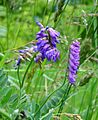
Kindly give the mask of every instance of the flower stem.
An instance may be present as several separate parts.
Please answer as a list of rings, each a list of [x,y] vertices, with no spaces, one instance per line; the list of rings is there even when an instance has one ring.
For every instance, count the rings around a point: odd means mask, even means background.
[[[20,65],[18,65],[17,73],[19,82],[20,88],[21,90],[21,81],[20,77],[19,72]]]
[[[31,65],[34,60],[34,57],[37,55],[35,54],[32,58],[24,74],[22,81],[21,88],[23,87],[26,76],[29,69]]]
[[[61,104],[58,111],[58,114],[57,116],[61,117],[60,116],[59,112],[60,113],[61,113],[63,109],[64,103],[67,98],[72,85],[73,84],[70,84],[68,83],[65,93],[61,101]]]

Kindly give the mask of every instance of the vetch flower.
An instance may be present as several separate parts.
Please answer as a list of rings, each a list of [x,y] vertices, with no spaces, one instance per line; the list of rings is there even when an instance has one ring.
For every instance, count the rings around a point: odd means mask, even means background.
[[[47,58],[47,60],[56,62],[57,58],[58,60],[60,56],[60,53],[58,49],[57,51],[56,44],[59,43],[58,37],[60,36],[60,33],[55,30],[54,29],[47,26],[45,29],[44,27],[41,23],[37,22],[37,24],[40,28],[40,30],[36,35],[36,40],[38,40],[36,44],[37,46],[38,51],[40,52],[42,56],[42,60],[45,60],[43,59]]]
[[[49,44],[48,40],[40,40],[37,42],[38,50],[41,54],[42,58],[43,61],[46,57],[47,59],[47,60],[51,61],[51,60],[55,62],[56,62],[56,60],[60,58],[60,52],[56,49],[58,48],[53,47]]]
[[[16,66],[19,66],[21,62],[26,60],[30,61],[30,59],[32,56],[32,54],[38,51],[37,48],[37,46],[30,46],[32,47],[21,50],[17,51],[19,52],[19,56],[17,61],[16,59]]]
[[[59,43],[58,37],[60,36],[60,33],[53,29],[53,28],[46,26],[45,28],[40,22],[36,22],[36,24],[40,27],[40,31],[36,34],[36,38],[37,42],[36,41],[36,46],[27,47],[27,48],[17,51],[19,52],[19,56],[17,61],[16,59],[16,67],[20,65],[22,61],[26,61],[26,60],[30,61],[30,57],[31,58],[33,53],[37,53],[36,57],[34,59],[35,62],[40,62],[44,60],[45,59],[49,60],[47,61],[52,61],[56,62],[58,58],[59,60],[60,56],[60,53],[58,49],[56,48],[56,44]]]
[[[80,52],[80,42],[76,41],[72,41],[74,42],[70,45],[70,49],[69,60],[69,65],[68,70],[69,68],[68,78],[70,83],[73,84],[75,83],[76,79],[76,74],[79,66],[80,54],[79,56]]]

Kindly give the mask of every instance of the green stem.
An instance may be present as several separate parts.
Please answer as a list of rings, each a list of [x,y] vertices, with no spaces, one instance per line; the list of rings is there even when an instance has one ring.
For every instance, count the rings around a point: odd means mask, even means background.
[[[58,116],[60,117],[60,114],[59,113],[61,113],[63,109],[64,103],[67,98],[72,85],[73,84],[68,85],[70,84],[68,83],[65,94],[64,95],[61,101],[61,104],[58,111]]]
[[[82,67],[95,53],[96,55],[96,51],[97,53],[98,48],[95,48],[95,51],[89,56],[87,58],[79,67]]]
[[[46,25],[49,23],[50,17],[52,13],[52,11],[51,9],[49,15]],[[53,8],[55,1],[56,0],[53,0],[52,8]]]
[[[34,58],[36,54],[32,57],[32,58],[24,74],[22,81],[21,88],[23,87],[26,76],[31,65],[34,60]]]
[[[7,34],[6,39],[7,45],[7,49],[8,51],[9,43],[9,36],[8,38],[9,30],[9,12],[8,5],[8,1],[6,4],[6,12],[7,24]]]
[[[97,107],[98,95],[96,95],[95,102],[92,109],[91,116],[90,118],[92,119],[93,114],[96,108],[96,112],[97,111],[96,107],[97,109],[96,105]],[[98,113],[97,112],[97,114],[98,114]]]
[[[91,94],[89,95],[91,95],[89,101],[89,105],[87,111],[87,112],[85,120],[89,119],[88,118],[89,111],[93,109],[90,108],[92,107],[92,103],[93,93],[94,88],[96,84],[96,80],[95,82],[92,86],[91,90]]]
[[[20,65],[19,64],[17,71],[18,78],[20,87],[21,90],[21,81],[20,77],[19,72]]]
[[[98,110],[96,116],[95,120],[98,120]]]
[[[61,16],[63,12],[67,6],[70,0],[67,0],[66,4],[65,4],[64,8],[61,13],[57,21],[54,26],[55,29],[57,25],[60,20]]]
[[[79,115],[84,101],[84,96],[85,98],[86,91],[84,89],[84,91],[81,102],[78,113]],[[87,88],[87,86],[85,87]],[[88,89],[86,89],[86,90],[87,90]]]
[[[46,5],[44,6],[46,6],[43,12],[42,23],[43,25],[44,18],[47,8],[48,4],[48,0],[46,1]]]

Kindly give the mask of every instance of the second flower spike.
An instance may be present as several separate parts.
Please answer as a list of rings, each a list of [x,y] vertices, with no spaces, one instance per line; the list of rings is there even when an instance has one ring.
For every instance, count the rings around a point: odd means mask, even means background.
[[[80,42],[78,41],[73,41],[71,45],[70,46],[69,60],[69,65],[68,70],[69,68],[68,73],[69,71],[68,76],[69,82],[72,84],[74,84],[76,80],[76,76],[79,65],[80,55]]]

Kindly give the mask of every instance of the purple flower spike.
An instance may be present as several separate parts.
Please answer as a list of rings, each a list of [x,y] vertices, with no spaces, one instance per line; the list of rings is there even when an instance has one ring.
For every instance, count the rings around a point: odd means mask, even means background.
[[[59,60],[60,56],[60,53],[58,49],[56,48],[56,44],[59,43],[58,37],[60,36],[60,33],[55,30],[54,29],[47,26],[45,28],[40,22],[36,22],[36,24],[40,27],[40,31],[36,34],[36,39],[37,41],[35,46],[32,45],[31,47],[27,47],[24,49],[18,51],[19,53],[19,55],[18,60],[17,60],[15,65],[18,66],[20,65],[22,61],[30,61],[32,57],[33,54],[36,53],[37,53],[36,57],[34,59],[35,62],[40,62],[44,60],[44,59],[48,59],[46,60],[56,62],[58,58]],[[77,45],[78,47],[78,45],[74,43],[76,47]],[[73,51],[73,55],[74,53],[76,51]],[[78,64],[77,62],[74,64]],[[74,67],[73,63],[72,66]],[[74,69],[76,69],[75,67]]]
[[[52,61],[56,62],[57,58],[58,60],[60,56],[60,52],[57,50],[56,45],[58,42],[59,44],[59,40],[57,39],[60,35],[60,33],[55,30],[54,29],[47,26],[46,27],[45,29],[42,24],[38,22],[39,23],[37,23],[39,27],[40,25],[40,30],[37,34],[36,36],[36,40],[38,40],[36,44],[37,46],[38,51],[41,53],[42,57],[41,57],[43,61],[46,57],[48,61]]]
[[[76,74],[79,66],[80,54],[79,56],[80,52],[80,42],[76,41],[75,41],[71,44],[70,49],[69,62],[69,73],[68,78],[70,83],[73,84],[75,83],[76,79]]]

